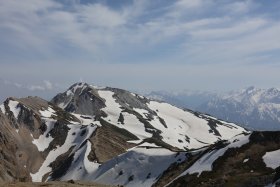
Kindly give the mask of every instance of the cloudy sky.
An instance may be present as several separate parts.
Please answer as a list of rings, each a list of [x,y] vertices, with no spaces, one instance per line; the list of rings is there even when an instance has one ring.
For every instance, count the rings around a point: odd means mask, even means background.
[[[181,90],[185,89],[198,90],[230,90],[253,85],[264,88],[271,87],[280,87],[280,0],[191,0],[47,0],[0,0],[0,96],[12,95],[16,96],[37,94],[47,97],[70,86],[74,82],[83,81],[98,85],[104,85],[134,90]]]

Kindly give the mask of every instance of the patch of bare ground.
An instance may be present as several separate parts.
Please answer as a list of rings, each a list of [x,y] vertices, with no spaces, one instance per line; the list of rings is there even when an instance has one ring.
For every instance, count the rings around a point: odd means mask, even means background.
[[[102,127],[97,129],[94,134],[91,138],[90,140],[92,144],[92,150],[89,156],[89,160],[93,161],[93,160],[97,159],[98,162],[102,163],[107,161],[115,157],[116,156],[126,152],[126,150],[136,145],[126,142],[129,140],[137,139],[137,137],[134,137],[124,130],[120,128],[115,127],[112,125],[103,121],[102,122]]]

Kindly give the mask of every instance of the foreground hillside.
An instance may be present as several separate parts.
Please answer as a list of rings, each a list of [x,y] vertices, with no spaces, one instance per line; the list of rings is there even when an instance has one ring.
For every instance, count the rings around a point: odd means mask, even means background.
[[[214,185],[247,184],[247,179],[253,181],[252,177],[269,176],[258,184],[273,184],[278,178],[277,168],[280,164],[276,163],[272,168],[261,159],[267,153],[280,149],[278,138],[270,138],[276,136],[270,132],[258,135],[266,139],[254,138],[258,132],[250,132],[234,124],[219,120],[210,116],[188,110],[183,110],[166,103],[153,101],[141,96],[121,89],[91,86],[84,83],[76,83],[63,93],[57,95],[49,102],[37,97],[18,98],[8,98],[0,107],[0,172],[0,181],[31,181],[35,182],[56,181],[92,181],[102,184],[132,186],[163,186],[168,184],[172,186],[183,186],[187,184],[194,186],[202,184],[206,186],[212,184],[205,181],[211,180]],[[240,157],[238,168],[231,162],[222,161],[223,165],[217,165],[221,159],[233,158],[243,151],[247,153]],[[242,175],[249,171],[246,180],[238,180],[230,173],[224,175],[225,171],[234,171]],[[261,167],[261,172],[253,168],[256,163]],[[256,146],[255,153],[249,145]],[[243,165],[247,167],[246,171],[242,169]],[[228,183],[235,179],[237,183]],[[244,164],[242,159],[249,159]],[[227,175],[233,177],[234,179],[228,179]],[[247,164],[255,160],[251,165]]]
[[[63,182],[61,181],[53,181],[51,182],[44,182],[40,183],[28,182],[6,182],[0,183],[0,187],[47,187],[45,186],[50,187],[112,187],[114,186],[103,185],[90,182],[72,181]]]
[[[202,152],[194,156],[185,163],[185,167],[181,170],[184,171],[174,179],[170,180],[168,186],[172,187],[175,186],[183,186],[187,184],[190,186],[242,186],[246,187],[257,186],[275,186],[279,185],[280,173],[280,132],[255,132],[235,137],[228,141],[220,142],[208,148]],[[180,170],[178,168],[169,171],[169,173]],[[169,175],[167,171],[166,176]]]

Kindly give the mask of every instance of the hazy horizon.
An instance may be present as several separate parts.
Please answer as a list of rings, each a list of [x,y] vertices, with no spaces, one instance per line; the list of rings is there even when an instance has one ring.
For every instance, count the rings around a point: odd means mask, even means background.
[[[257,87],[253,85],[249,85],[245,87],[233,89],[225,90],[207,90],[187,88],[175,89],[177,90],[167,89],[131,89],[123,87],[117,87],[113,85],[100,85],[88,82],[81,80],[74,83],[74,82],[68,85],[56,84],[45,80],[40,84],[34,84],[36,85],[28,84],[21,84],[13,82],[6,80],[0,79],[0,91],[1,89],[0,98],[0,103],[5,102],[3,101],[9,97],[16,97],[18,98],[32,96],[37,96],[42,98],[46,100],[50,100],[56,95],[65,91],[74,84],[82,82],[87,83],[94,86],[102,86],[109,87],[118,88],[144,95],[148,95],[153,92],[160,93],[166,93],[170,95],[175,94],[180,94],[182,95],[190,93],[197,94],[201,93],[210,94],[224,94],[229,93],[233,91],[239,91],[243,89],[246,89],[252,86],[259,89],[268,89],[272,87],[262,88],[264,87]],[[273,87],[279,90],[277,87]]]

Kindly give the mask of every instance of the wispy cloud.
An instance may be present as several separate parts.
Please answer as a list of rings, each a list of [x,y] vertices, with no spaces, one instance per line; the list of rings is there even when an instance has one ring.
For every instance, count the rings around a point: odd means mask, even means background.
[[[84,77],[84,68],[94,71],[104,71],[103,76],[108,76],[105,70],[100,70],[101,66],[107,68],[116,64],[121,64],[124,72],[129,71],[128,64],[146,65],[146,69],[154,69],[175,66],[189,72],[188,66],[195,69],[196,64],[198,69],[201,65],[208,66],[213,64],[218,68],[220,64],[231,66],[237,65],[241,67],[248,67],[269,64],[280,64],[278,36],[280,29],[279,15],[274,7],[279,6],[279,2],[267,1],[264,7],[261,1],[248,0],[216,1],[212,0],[206,1],[198,0],[154,1],[144,0],[118,1],[119,5],[115,7],[116,1],[94,1],[86,3],[76,0],[65,0],[61,1],[49,0],[40,1],[36,0],[10,0],[0,2],[0,62],[5,69],[1,68],[0,73],[5,76],[10,76],[13,72],[29,71],[32,77],[40,77],[40,80],[49,80],[48,75],[55,75],[71,81]],[[51,90],[55,85],[45,81],[41,84],[28,85],[29,90]],[[38,66],[48,64],[43,78],[38,71]],[[30,64],[29,69],[23,68],[12,71],[14,62],[21,67]],[[135,72],[135,77],[142,77],[146,75]],[[127,76],[127,82],[135,80]],[[74,72],[68,73],[71,66]],[[212,72],[203,72],[210,76]],[[167,79],[162,74],[160,79]],[[17,87],[25,87],[19,83]],[[121,81],[115,77],[114,81]],[[196,81],[204,82],[198,78]],[[12,69],[8,73],[7,69]]]
[[[232,39],[237,36],[241,36],[246,41],[245,35],[258,33],[262,27],[272,27],[280,23],[270,21],[262,15],[257,16],[248,14],[244,17],[241,16],[246,12],[250,12],[251,8],[256,6],[255,1],[230,1],[227,3],[215,3],[214,1],[188,0],[180,0],[166,7],[157,14],[147,14],[152,3],[138,3],[136,1],[117,10],[105,4],[96,3],[88,4],[82,4],[77,1],[69,8],[57,1],[50,0],[40,1],[31,0],[25,1],[13,0],[11,1],[2,1],[0,13],[0,27],[3,39],[2,43],[6,43],[24,53],[28,56],[31,52],[47,56],[51,56],[63,58],[64,53],[60,56],[57,50],[61,50],[66,52],[73,52],[70,50],[76,50],[76,55],[82,55],[79,51],[86,50],[88,56],[100,55],[106,58],[107,54],[104,50],[114,53],[123,53],[132,47],[135,50],[143,50],[150,44],[150,50],[156,50],[157,45],[168,44],[180,46],[185,43],[194,43],[206,39],[216,39],[214,40]],[[232,15],[223,11],[234,12],[239,15]],[[215,6],[219,6],[216,12],[211,11]],[[186,49],[182,48],[179,50],[183,51]]]
[[[32,91],[39,91],[52,90],[54,88],[52,83],[50,81],[46,80],[44,80],[42,84],[38,85],[32,85],[26,86],[26,88]]]
[[[224,10],[231,12],[229,13],[239,14],[243,14],[248,12],[253,9],[254,9],[260,5],[258,4],[252,0],[246,0],[244,1],[236,1],[225,6]]]
[[[29,90],[32,91],[40,91],[53,90],[55,88],[59,87],[59,85],[55,85],[55,87],[49,80],[45,80],[40,84],[32,85],[34,84],[23,84],[16,82],[10,80],[0,79],[0,84],[5,84],[3,85],[11,86],[16,88]]]

